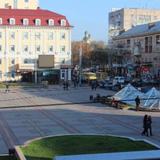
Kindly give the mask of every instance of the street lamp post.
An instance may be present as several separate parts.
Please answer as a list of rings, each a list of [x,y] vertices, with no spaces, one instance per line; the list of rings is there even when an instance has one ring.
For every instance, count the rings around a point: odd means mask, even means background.
[[[82,82],[82,43],[81,41],[79,52],[79,86],[81,86]]]

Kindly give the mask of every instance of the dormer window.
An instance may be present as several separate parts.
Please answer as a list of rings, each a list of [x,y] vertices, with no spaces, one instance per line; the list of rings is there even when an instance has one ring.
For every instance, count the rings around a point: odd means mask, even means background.
[[[29,20],[25,18],[23,20],[23,25],[27,25],[25,26],[29,25]]]
[[[54,24],[54,20],[53,19],[49,19],[48,21],[48,25],[51,26],[55,25]]]
[[[0,25],[4,24],[3,23],[3,21],[1,17],[0,19]]]
[[[63,19],[61,21],[61,26],[66,26],[66,21],[67,20]]]
[[[41,20],[40,19],[36,19],[35,21],[35,25],[38,26],[42,25],[41,24]]]
[[[15,19],[14,18],[10,18],[9,21],[10,26],[11,25],[15,25]]]

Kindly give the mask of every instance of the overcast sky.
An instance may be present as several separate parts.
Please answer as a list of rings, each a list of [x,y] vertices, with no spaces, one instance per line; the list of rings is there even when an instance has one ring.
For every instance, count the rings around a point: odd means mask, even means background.
[[[85,31],[88,31],[91,35],[93,40],[99,40],[106,41],[107,39],[107,32],[108,18],[108,14],[111,10],[111,8],[121,8],[125,7],[130,8],[160,8],[160,0],[39,0],[40,6],[42,8],[54,11],[58,13],[62,14],[66,16],[70,23],[70,24],[74,26],[72,34],[72,39],[75,40],[81,40],[83,37]]]

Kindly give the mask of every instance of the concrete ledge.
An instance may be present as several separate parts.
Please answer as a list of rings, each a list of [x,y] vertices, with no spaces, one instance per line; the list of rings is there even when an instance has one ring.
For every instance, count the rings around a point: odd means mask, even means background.
[[[150,160],[153,159],[158,158],[159,160],[160,156],[160,150],[152,150],[154,151],[150,150],[152,151],[144,151],[128,152],[124,152],[112,153],[96,154],[87,154],[71,156],[58,156],[53,159],[54,160],[131,160],[150,159]]]
[[[19,159],[20,160],[27,160],[21,150],[18,146],[15,147],[16,153],[18,155],[16,155]]]

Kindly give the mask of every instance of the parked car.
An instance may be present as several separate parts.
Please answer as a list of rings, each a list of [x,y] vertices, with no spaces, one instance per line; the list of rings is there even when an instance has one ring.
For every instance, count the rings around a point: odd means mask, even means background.
[[[113,79],[113,86],[117,84],[124,84],[125,82],[125,77],[121,76],[115,76]]]

